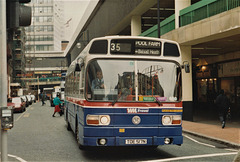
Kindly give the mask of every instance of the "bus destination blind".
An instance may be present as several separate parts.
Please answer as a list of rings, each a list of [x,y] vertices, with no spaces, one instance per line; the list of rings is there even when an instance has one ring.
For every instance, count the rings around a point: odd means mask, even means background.
[[[110,50],[111,54],[120,54],[145,55],[160,55],[161,53],[161,42],[159,41],[138,40],[124,40],[120,39],[118,40],[112,40],[110,46]]]

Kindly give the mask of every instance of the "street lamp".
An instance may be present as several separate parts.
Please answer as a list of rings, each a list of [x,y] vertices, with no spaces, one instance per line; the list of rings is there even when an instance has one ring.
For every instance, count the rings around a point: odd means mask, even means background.
[[[162,37],[160,35],[160,0],[158,0],[157,3],[157,12],[158,22],[157,20],[158,26],[158,38]]]

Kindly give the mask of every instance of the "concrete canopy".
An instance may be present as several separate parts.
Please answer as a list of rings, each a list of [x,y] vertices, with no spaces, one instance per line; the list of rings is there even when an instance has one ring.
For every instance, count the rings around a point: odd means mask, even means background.
[[[100,0],[91,15],[83,26],[79,31],[76,31],[77,35],[76,38],[65,53],[69,57],[69,62],[73,61],[83,48],[92,38],[109,35],[131,35],[131,18],[134,16],[141,16],[141,27],[143,32],[157,24],[157,0],[123,0],[119,1],[111,0]],[[192,48],[192,58],[204,58],[219,55],[223,55],[227,53],[234,53],[240,51],[240,30],[239,28],[240,24],[239,7],[232,11],[228,11],[177,29],[162,36],[162,38],[171,39],[176,41],[183,45],[190,45]],[[160,19],[161,21],[174,14],[175,2],[174,0],[160,1]],[[81,49],[76,47],[77,43],[82,41],[85,42]],[[199,0],[191,0],[191,4],[201,1]]]

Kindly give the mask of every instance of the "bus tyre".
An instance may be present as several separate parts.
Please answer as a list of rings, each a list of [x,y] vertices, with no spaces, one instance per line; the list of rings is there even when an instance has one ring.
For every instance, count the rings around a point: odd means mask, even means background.
[[[69,122],[67,122],[67,130],[70,131],[71,131],[71,127]]]
[[[148,148],[153,149],[157,149],[158,147],[158,145],[151,145],[153,146],[149,146]]]
[[[83,150],[86,148],[84,146],[80,144],[79,137],[80,139],[79,131],[78,122],[76,122],[76,132],[75,133],[77,142],[79,149]]]

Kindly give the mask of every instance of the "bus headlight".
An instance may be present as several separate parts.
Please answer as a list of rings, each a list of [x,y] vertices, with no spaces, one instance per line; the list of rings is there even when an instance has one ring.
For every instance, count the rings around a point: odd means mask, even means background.
[[[100,123],[103,125],[109,125],[110,123],[110,117],[107,115],[103,115],[105,116],[100,116]]]
[[[181,125],[182,121],[182,119],[181,115],[166,115],[162,116],[162,124],[165,125]]]
[[[86,120],[87,125],[109,125],[110,123],[110,116],[108,115],[87,115]]]
[[[165,125],[171,125],[172,121],[172,116],[170,116],[164,115],[162,118],[162,124]]]

